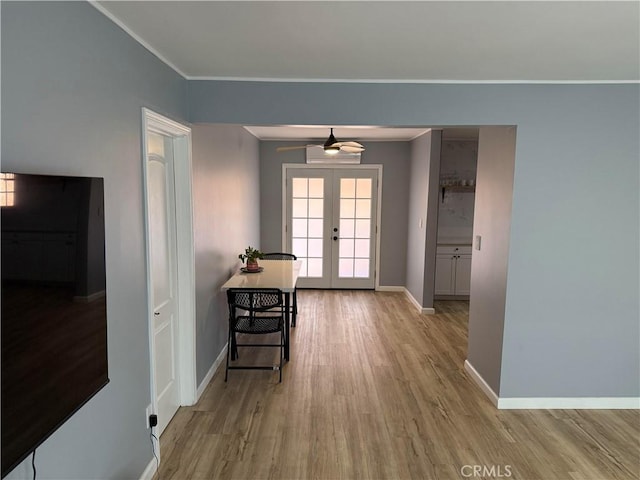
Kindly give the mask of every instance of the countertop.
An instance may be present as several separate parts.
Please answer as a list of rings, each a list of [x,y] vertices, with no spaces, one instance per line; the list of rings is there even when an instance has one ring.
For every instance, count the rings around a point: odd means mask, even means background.
[[[437,245],[453,245],[460,246],[458,245],[467,246],[472,246],[472,239],[465,237],[439,237],[437,240]]]

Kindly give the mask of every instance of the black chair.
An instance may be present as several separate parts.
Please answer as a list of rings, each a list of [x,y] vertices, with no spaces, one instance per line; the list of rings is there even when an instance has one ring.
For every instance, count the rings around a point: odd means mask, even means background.
[[[272,252],[268,253],[264,253],[262,258],[268,260],[288,260],[292,261],[297,259],[296,255],[288,253],[276,252]],[[298,312],[297,305],[297,289],[294,289],[293,295],[292,310],[292,315],[291,326],[294,327],[296,326],[296,317]]]
[[[285,341],[285,314],[283,298],[283,292],[278,289],[260,289],[241,288],[227,290],[227,295],[229,310],[229,332],[225,379],[227,381],[229,370],[238,369],[279,370],[279,383],[282,379],[282,371]],[[230,361],[238,359],[238,348],[243,346],[264,347],[280,347],[280,365],[260,366],[248,366],[230,365]],[[236,334],[260,335],[270,334],[280,332],[280,343],[237,343]]]

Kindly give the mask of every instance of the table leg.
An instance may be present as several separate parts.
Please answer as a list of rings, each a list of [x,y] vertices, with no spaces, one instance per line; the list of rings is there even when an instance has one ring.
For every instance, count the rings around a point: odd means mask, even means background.
[[[284,352],[285,360],[289,362],[290,344],[290,322],[291,318],[290,305],[290,299],[291,293],[286,293],[285,296],[285,343]]]

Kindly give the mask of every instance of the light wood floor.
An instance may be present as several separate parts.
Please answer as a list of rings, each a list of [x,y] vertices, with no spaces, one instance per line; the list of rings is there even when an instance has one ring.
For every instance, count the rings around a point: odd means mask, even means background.
[[[231,371],[225,385],[223,364],[195,407],[181,408],[161,438],[160,480],[213,479],[328,479],[471,479],[581,480],[640,479],[640,413],[636,411],[582,411],[574,410],[498,411],[464,371],[468,308],[465,302],[437,302],[435,316],[419,315],[403,294],[363,291],[299,291],[299,324],[292,332],[291,361],[284,366],[282,384],[277,384],[277,371]],[[241,350],[241,361],[252,357]]]

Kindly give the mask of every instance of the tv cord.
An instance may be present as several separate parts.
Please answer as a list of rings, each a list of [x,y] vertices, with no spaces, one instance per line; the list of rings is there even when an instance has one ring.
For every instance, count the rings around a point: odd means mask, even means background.
[[[157,476],[157,480],[161,480],[160,478],[159,463],[159,459],[156,453],[154,440],[154,438],[159,445],[159,441],[158,438],[154,435],[152,430],[150,428],[150,439],[152,446],[152,452],[154,457],[156,461],[157,468],[156,472]],[[34,479],[35,480],[35,476]]]
[[[33,450],[32,459],[33,479],[34,480],[36,480],[36,474],[35,457],[36,451],[35,449]]]

